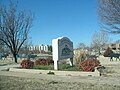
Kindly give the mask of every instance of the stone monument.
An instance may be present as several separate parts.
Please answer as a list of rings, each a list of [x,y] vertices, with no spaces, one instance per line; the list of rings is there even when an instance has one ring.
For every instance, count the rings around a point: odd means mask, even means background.
[[[73,42],[71,42],[69,38],[65,37],[60,37],[56,39],[54,39],[52,40],[52,44],[53,54],[54,66],[54,70],[58,70],[58,61],[61,60],[65,59],[70,58],[70,65],[73,66]]]

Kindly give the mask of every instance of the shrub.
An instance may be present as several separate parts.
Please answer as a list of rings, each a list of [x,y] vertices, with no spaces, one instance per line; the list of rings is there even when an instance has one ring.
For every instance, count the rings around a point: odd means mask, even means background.
[[[35,64],[34,62],[35,66],[42,65],[49,65],[54,63],[53,60],[49,59],[37,59],[39,60],[35,60]]]
[[[108,47],[104,53],[103,56],[106,57],[110,57],[110,53],[111,54],[114,52]]]
[[[53,62],[52,58],[47,58],[48,64],[48,65],[53,64],[54,64],[54,60]]]
[[[75,51],[74,56],[75,64],[78,65],[84,60],[86,60],[84,59],[88,56],[87,55],[84,49],[78,49],[76,50]]]
[[[75,65],[71,66],[68,64],[59,64],[58,67],[59,70],[66,71],[80,71],[79,66]]]
[[[88,58],[88,59],[83,61],[83,62],[80,63],[80,68],[84,71],[89,72],[93,72],[95,68],[95,67],[100,66],[100,64],[99,60],[98,60],[94,58]]]
[[[48,65],[48,61],[45,59],[39,59],[37,60],[36,60],[34,64],[36,65],[34,66],[41,65]]]
[[[27,60],[23,60],[21,63],[22,68],[28,69],[33,67],[34,66],[34,62],[29,60],[28,58]]]
[[[53,70],[54,69],[53,65],[43,65],[45,66],[41,65],[36,65],[38,66],[34,66],[33,69],[46,70]]]

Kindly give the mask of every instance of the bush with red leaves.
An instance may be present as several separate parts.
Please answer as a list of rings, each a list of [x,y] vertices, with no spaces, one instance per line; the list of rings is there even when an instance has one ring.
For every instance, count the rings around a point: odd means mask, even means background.
[[[84,61],[80,63],[80,68],[84,71],[89,72],[93,72],[95,68],[95,67],[100,66],[100,64],[99,60],[92,58],[88,58],[90,59],[84,60]]]
[[[39,59],[37,60],[36,60],[34,64],[36,65],[34,66],[39,65],[48,65],[48,61],[45,59]]]
[[[29,60],[28,58],[27,60],[23,60],[21,63],[22,68],[29,69],[33,67],[34,66],[34,62]]]
[[[36,59],[34,64],[35,66],[38,65],[49,65],[54,63],[55,62],[51,59],[38,59],[37,61]]]
[[[48,61],[48,65],[53,64],[54,64],[54,60],[53,62],[52,57],[48,57],[46,60]]]

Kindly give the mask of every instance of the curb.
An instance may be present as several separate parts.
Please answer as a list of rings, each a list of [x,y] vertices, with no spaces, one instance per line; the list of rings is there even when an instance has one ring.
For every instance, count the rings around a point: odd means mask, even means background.
[[[100,76],[100,72],[96,69],[95,68],[95,72],[86,72],[72,71],[62,71],[48,70],[42,70],[28,69],[23,69],[13,68],[9,68],[9,71],[14,72],[21,72],[28,73],[41,74],[47,74],[51,75],[49,74],[54,75],[67,76]]]

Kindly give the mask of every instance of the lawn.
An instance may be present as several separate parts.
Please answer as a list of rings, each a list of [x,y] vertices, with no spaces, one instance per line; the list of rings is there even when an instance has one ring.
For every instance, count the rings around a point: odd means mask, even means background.
[[[76,65],[71,66],[68,64],[59,64],[58,67],[59,70],[64,71],[81,71],[81,69]],[[48,65],[42,66],[44,65],[40,65],[38,66],[34,66],[32,69],[47,70],[54,70],[54,65]]]

